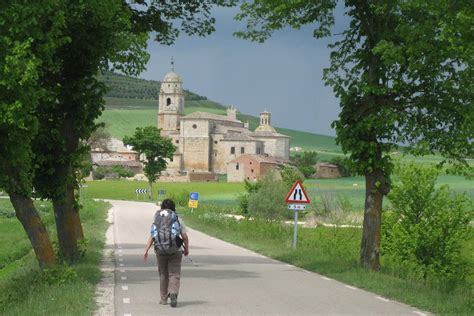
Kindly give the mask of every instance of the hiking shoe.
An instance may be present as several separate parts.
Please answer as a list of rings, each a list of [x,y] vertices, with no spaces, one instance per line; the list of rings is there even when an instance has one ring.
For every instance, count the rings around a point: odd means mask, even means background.
[[[171,307],[176,307],[177,305],[177,294],[175,293],[171,293],[170,296],[171,301],[170,303]]]
[[[160,300],[159,304],[162,305],[167,305],[168,304],[167,299],[163,300]]]

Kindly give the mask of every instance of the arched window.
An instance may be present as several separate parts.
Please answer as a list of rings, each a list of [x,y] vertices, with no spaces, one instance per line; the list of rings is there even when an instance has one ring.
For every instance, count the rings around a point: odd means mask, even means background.
[[[166,104],[168,107],[171,103],[171,98],[167,98],[166,103]]]

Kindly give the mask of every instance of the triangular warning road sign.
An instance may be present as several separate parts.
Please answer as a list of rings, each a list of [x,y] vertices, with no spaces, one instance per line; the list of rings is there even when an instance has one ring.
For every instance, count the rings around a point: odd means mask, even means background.
[[[292,188],[285,199],[286,203],[305,204],[309,204],[310,200],[303,186],[302,182],[298,179],[294,184]]]

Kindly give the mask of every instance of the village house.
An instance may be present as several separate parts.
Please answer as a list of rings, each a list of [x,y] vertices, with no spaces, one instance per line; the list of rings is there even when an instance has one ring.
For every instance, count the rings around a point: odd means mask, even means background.
[[[233,182],[254,181],[258,180],[261,176],[269,172],[277,170],[282,163],[273,158],[255,154],[244,154],[229,162],[227,172],[227,178],[228,182]]]
[[[341,171],[340,170],[338,166],[330,163],[324,162],[318,162],[314,167],[316,171],[314,177],[317,178],[329,178],[327,179],[334,178],[338,178],[342,177]]]
[[[91,151],[91,159],[94,166],[101,166],[105,167],[120,166],[131,170],[135,173],[142,173],[142,165],[139,160],[138,153],[134,151],[129,147],[123,145],[123,142],[117,139],[112,138],[107,142],[106,149],[94,148]]]

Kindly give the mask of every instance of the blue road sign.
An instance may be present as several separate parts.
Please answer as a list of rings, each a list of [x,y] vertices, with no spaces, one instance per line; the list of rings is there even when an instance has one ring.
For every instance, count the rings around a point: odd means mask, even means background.
[[[199,193],[197,192],[190,192],[190,200],[197,200],[195,201],[199,200]]]

